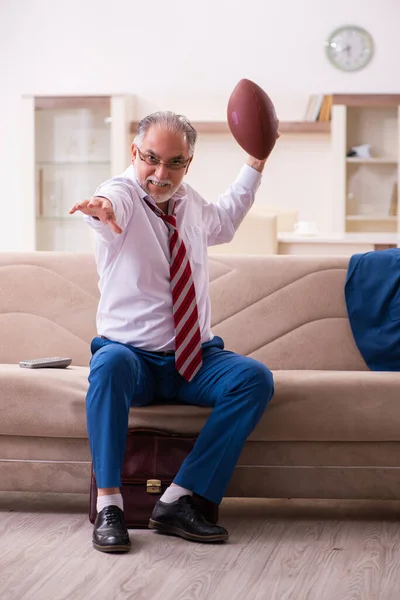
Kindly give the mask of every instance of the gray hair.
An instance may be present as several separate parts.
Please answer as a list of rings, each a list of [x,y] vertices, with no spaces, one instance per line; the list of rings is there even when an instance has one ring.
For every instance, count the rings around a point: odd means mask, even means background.
[[[197,132],[185,116],[169,111],[160,111],[151,114],[145,117],[139,122],[137,132],[133,142],[137,145],[141,142],[151,126],[156,125],[162,126],[170,131],[182,133],[189,147],[190,156],[193,156],[197,137]]]

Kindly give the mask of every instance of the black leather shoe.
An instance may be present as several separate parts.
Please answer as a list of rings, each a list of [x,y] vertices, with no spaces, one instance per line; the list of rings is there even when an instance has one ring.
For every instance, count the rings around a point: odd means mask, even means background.
[[[117,505],[109,505],[102,509],[97,515],[94,526],[93,535],[93,547],[98,550],[104,552],[125,552],[129,551],[131,544],[128,532],[125,523],[123,512]]]
[[[228,540],[228,532],[223,527],[209,523],[193,502],[193,497],[186,494],[173,503],[165,503],[160,500],[158,500],[154,508],[149,524],[149,529],[155,529],[160,533],[178,536],[191,541],[202,542],[220,542]]]

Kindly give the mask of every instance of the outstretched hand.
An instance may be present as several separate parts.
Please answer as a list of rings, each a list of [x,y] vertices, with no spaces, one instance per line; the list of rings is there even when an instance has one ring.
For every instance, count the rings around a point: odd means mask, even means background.
[[[73,214],[77,211],[79,211],[86,215],[93,216],[109,226],[112,231],[118,234],[122,233],[122,230],[117,223],[115,213],[111,203],[108,199],[100,197],[94,197],[90,200],[86,200],[76,204],[70,209],[69,214]]]

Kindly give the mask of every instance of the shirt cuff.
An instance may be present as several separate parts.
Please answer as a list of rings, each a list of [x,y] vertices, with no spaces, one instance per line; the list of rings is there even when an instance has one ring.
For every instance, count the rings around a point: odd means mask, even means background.
[[[251,167],[245,164],[240,171],[235,183],[239,184],[249,191],[256,192],[261,182],[262,177],[262,173]]]

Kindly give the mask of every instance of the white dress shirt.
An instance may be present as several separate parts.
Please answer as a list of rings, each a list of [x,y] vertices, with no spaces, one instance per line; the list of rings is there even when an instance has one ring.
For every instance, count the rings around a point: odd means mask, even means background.
[[[113,233],[109,226],[88,216],[83,216],[95,232],[95,251],[101,296],[97,313],[97,333],[115,341],[152,351],[173,350],[175,338],[170,285],[169,242],[169,231],[165,223],[151,209],[143,199],[155,204],[137,182],[132,164],[122,175],[111,179],[99,186],[94,195],[108,198],[113,206],[117,223],[123,230],[122,234]],[[261,174],[251,167],[244,165],[235,181],[216,203],[207,203],[195,190],[184,182],[170,201],[176,201],[176,214],[178,231],[186,246],[190,261],[196,293],[202,344],[213,337],[210,327],[209,276],[207,261],[207,246],[229,242],[254,201],[255,193],[261,181]]]

